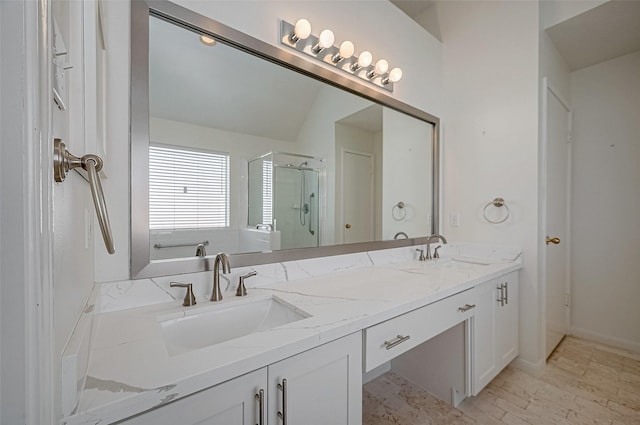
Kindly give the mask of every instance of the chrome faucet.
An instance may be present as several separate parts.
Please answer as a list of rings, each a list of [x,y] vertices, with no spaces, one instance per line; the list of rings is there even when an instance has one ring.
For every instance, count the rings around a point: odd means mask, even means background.
[[[219,276],[219,271],[220,263],[222,263],[223,273],[229,273],[231,269],[229,262],[228,256],[224,253],[218,253],[215,258],[214,263],[213,287],[212,294],[210,300],[213,301],[219,301],[223,299],[222,293],[220,289]]]
[[[198,243],[196,250],[196,256],[199,257],[206,257],[206,251],[205,244],[203,243],[199,244]]]
[[[433,255],[432,257],[430,246],[430,244],[435,242],[442,241],[443,244],[447,244],[447,241],[445,237],[439,234],[432,234],[434,235],[430,235],[427,239],[426,246],[426,260],[429,260],[435,258],[439,258],[439,255],[437,251],[440,246],[436,248],[434,257]]]

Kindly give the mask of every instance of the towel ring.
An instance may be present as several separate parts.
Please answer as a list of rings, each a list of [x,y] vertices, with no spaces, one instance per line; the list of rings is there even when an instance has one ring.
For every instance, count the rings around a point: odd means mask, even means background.
[[[406,213],[405,206],[404,202],[401,201],[399,202],[393,206],[392,211],[392,216],[395,221],[401,221],[405,219],[406,217]]]
[[[492,224],[499,224],[504,222],[508,219],[510,215],[510,211],[503,198],[495,198],[495,199],[486,204],[483,210],[483,216],[486,221]],[[492,220],[487,217],[487,209],[491,206],[498,208],[505,208],[506,212],[505,217],[500,220]]]
[[[75,156],[68,151],[64,143],[61,139],[54,139],[54,178],[56,182],[63,182],[68,172],[73,169],[80,167],[87,171],[90,188],[96,213],[106,249],[109,254],[113,254],[115,250],[111,228],[102,186],[98,172],[103,168],[103,161],[99,156],[91,154],[84,155],[80,158]]]

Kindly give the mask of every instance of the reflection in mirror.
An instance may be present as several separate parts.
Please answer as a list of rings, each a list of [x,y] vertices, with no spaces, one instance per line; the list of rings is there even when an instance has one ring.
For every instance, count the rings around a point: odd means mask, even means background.
[[[148,191],[132,177],[132,276],[155,261],[165,266],[170,259],[189,258],[192,265],[199,245],[210,254],[221,252],[236,254],[310,248],[377,241],[392,240],[400,234],[416,239],[436,232],[433,217],[437,207],[434,152],[437,148],[437,119],[369,89],[331,76],[348,90],[290,69],[292,65],[283,66],[222,42],[201,39],[201,33],[174,23],[194,18],[202,25],[214,22],[169,3],[174,17],[168,23],[166,11],[146,11],[148,30],[148,138],[136,136],[137,117],[136,102],[136,77],[132,79],[132,166],[148,172]],[[139,240],[146,240],[148,254],[141,255]],[[132,75],[139,75],[135,58],[132,52]],[[137,239],[143,233],[137,223],[145,223],[147,237]],[[142,194],[148,202],[138,209],[141,202],[135,194]],[[140,38],[134,22],[132,40]],[[144,159],[138,155],[144,145],[148,154]],[[307,64],[317,75],[326,71]],[[196,267],[181,272],[201,270],[202,264]],[[147,271],[148,276],[162,272]],[[214,35],[208,27],[205,34]],[[226,31],[234,31],[215,23]],[[254,45],[262,44],[250,38]]]

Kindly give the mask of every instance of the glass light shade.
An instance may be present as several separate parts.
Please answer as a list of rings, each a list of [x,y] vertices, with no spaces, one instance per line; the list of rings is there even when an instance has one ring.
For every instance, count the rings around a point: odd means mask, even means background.
[[[216,44],[216,40],[211,37],[205,35],[201,35],[200,38],[201,43],[207,46],[213,46]]]
[[[364,51],[359,55],[358,60],[358,66],[363,67],[367,67],[371,65],[372,61],[372,54],[368,51]]]
[[[349,58],[354,55],[355,48],[352,42],[349,41],[345,41],[340,45],[339,54],[342,58]]]
[[[384,59],[381,59],[376,62],[375,69],[375,73],[380,75],[381,74],[385,74],[387,71],[389,66],[388,62]]]
[[[324,49],[331,47],[336,38],[333,34],[333,31],[329,30],[322,30],[321,34],[320,32],[320,37],[318,37],[318,45]]]
[[[388,77],[390,82],[394,83],[399,81],[402,77],[402,70],[399,68],[393,68],[390,72]]]
[[[308,38],[311,33],[311,25],[309,21],[303,18],[298,20],[295,24],[294,29],[294,34],[297,39],[304,39]]]

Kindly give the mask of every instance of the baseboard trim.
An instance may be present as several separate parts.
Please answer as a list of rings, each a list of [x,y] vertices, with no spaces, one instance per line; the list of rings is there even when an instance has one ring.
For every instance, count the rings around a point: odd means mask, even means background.
[[[537,362],[532,362],[522,359],[518,356],[510,365],[517,369],[521,370],[532,375],[537,376],[541,374],[544,371],[546,363],[544,359]]]
[[[640,342],[637,342],[605,335],[600,333],[577,327],[571,327],[570,331],[570,335],[615,347],[631,351],[635,353],[640,353]]]

